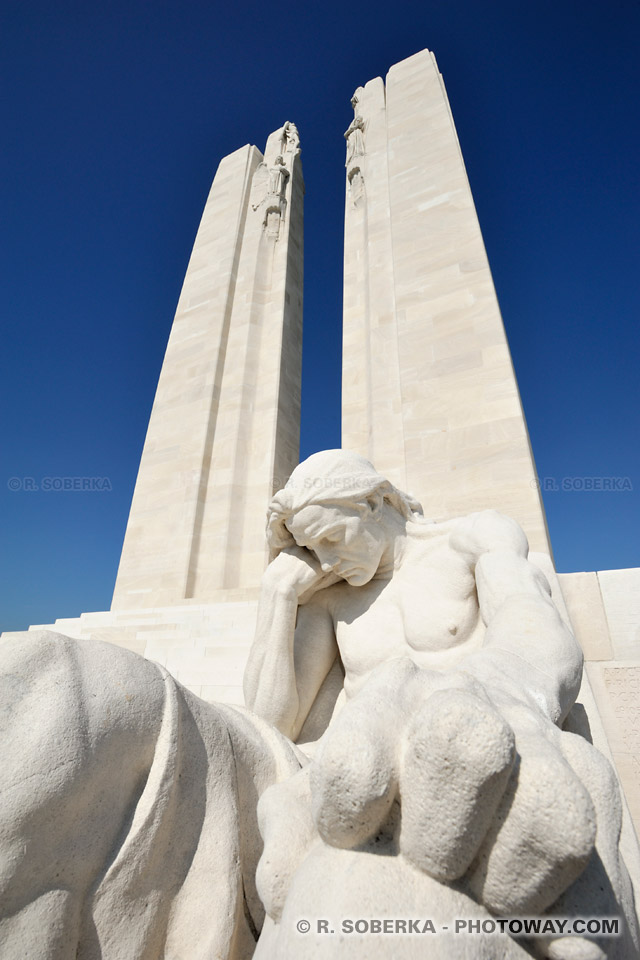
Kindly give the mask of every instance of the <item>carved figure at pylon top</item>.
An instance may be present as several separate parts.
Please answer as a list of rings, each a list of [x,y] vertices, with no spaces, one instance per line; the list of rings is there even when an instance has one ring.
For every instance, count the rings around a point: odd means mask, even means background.
[[[297,127],[293,122],[288,121],[283,125],[281,137],[281,154],[290,153],[298,153],[300,150],[300,139]]]

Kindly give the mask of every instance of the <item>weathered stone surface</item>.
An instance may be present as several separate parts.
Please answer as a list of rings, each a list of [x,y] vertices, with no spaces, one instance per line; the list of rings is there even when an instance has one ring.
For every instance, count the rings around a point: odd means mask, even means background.
[[[619,772],[631,813],[636,825],[640,827],[640,664],[636,661],[612,661],[599,663],[591,663],[586,666],[592,684],[615,764]]]
[[[577,638],[581,645],[586,660],[611,660],[613,655],[608,625],[597,575],[594,571],[559,575],[562,590]]]
[[[640,664],[640,568],[601,571],[597,574],[612,643],[614,654],[612,659],[623,660],[637,660]]]

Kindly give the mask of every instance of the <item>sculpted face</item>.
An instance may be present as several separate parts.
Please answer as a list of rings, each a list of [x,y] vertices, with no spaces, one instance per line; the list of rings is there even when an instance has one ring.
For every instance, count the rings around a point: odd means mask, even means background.
[[[309,549],[317,558],[324,572],[332,571],[353,586],[360,586],[370,581],[376,573],[386,550],[389,546],[384,528],[365,505],[360,511],[354,508],[312,505],[305,508],[288,520],[286,525],[298,545]]]

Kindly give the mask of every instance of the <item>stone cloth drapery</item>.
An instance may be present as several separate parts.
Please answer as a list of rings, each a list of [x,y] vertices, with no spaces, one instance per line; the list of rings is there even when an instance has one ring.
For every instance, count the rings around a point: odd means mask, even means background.
[[[209,705],[182,687],[159,666],[124,649],[100,642],[77,641],[43,630],[6,641],[0,648],[1,783],[0,872],[0,955],[5,960],[158,960],[202,960],[251,957],[264,914],[252,879],[261,848],[255,813],[258,797],[268,785],[293,774],[301,765],[294,747],[269,726],[239,709]]]

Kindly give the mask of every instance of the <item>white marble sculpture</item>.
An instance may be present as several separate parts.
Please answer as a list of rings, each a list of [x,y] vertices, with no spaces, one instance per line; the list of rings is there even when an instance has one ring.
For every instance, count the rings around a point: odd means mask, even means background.
[[[287,182],[289,178],[290,174],[285,165],[284,158],[280,155],[275,158],[273,167],[269,169],[270,178],[269,191],[269,195],[275,198],[280,199],[284,198],[285,191]]]
[[[281,153],[289,152],[296,153],[300,153],[300,139],[298,130],[296,124],[290,121],[286,121],[282,128],[281,137]]]
[[[287,208],[287,186],[291,176],[291,171],[287,165],[288,160],[290,164],[293,156],[299,153],[299,140],[296,126],[288,121],[279,131],[281,152],[274,157],[272,163],[263,162],[259,164],[252,179],[250,203],[254,211],[262,207],[262,221],[266,234],[273,238],[278,239]]]
[[[351,99],[351,104],[354,110],[354,118],[344,134],[347,144],[346,166],[349,167],[351,162],[363,156],[365,151],[364,144],[364,139],[365,123],[363,118],[358,112],[358,106],[359,101],[358,90]]]
[[[183,960],[328,957],[385,958],[426,956],[424,939],[317,935],[317,918],[427,917],[442,925],[454,918],[541,914],[627,916],[622,937],[594,941],[577,937],[521,943],[507,937],[432,936],[428,956],[437,960],[497,960],[535,955],[557,960],[627,960],[638,955],[632,893],[618,849],[620,799],[609,763],[582,738],[561,730],[581,682],[581,654],[552,601],[544,575],[527,561],[527,540],[516,523],[493,511],[440,523],[423,519],[419,505],[385,480],[360,455],[327,450],[303,462],[269,507],[268,537],[275,556],[264,575],[257,633],[244,680],[248,711],[205,704],[150,661],[103,643],[79,643],[48,632],[7,643],[2,650],[3,709],[12,750],[3,745],[0,955],[4,958]],[[295,926],[302,917],[313,923],[305,936]]]

